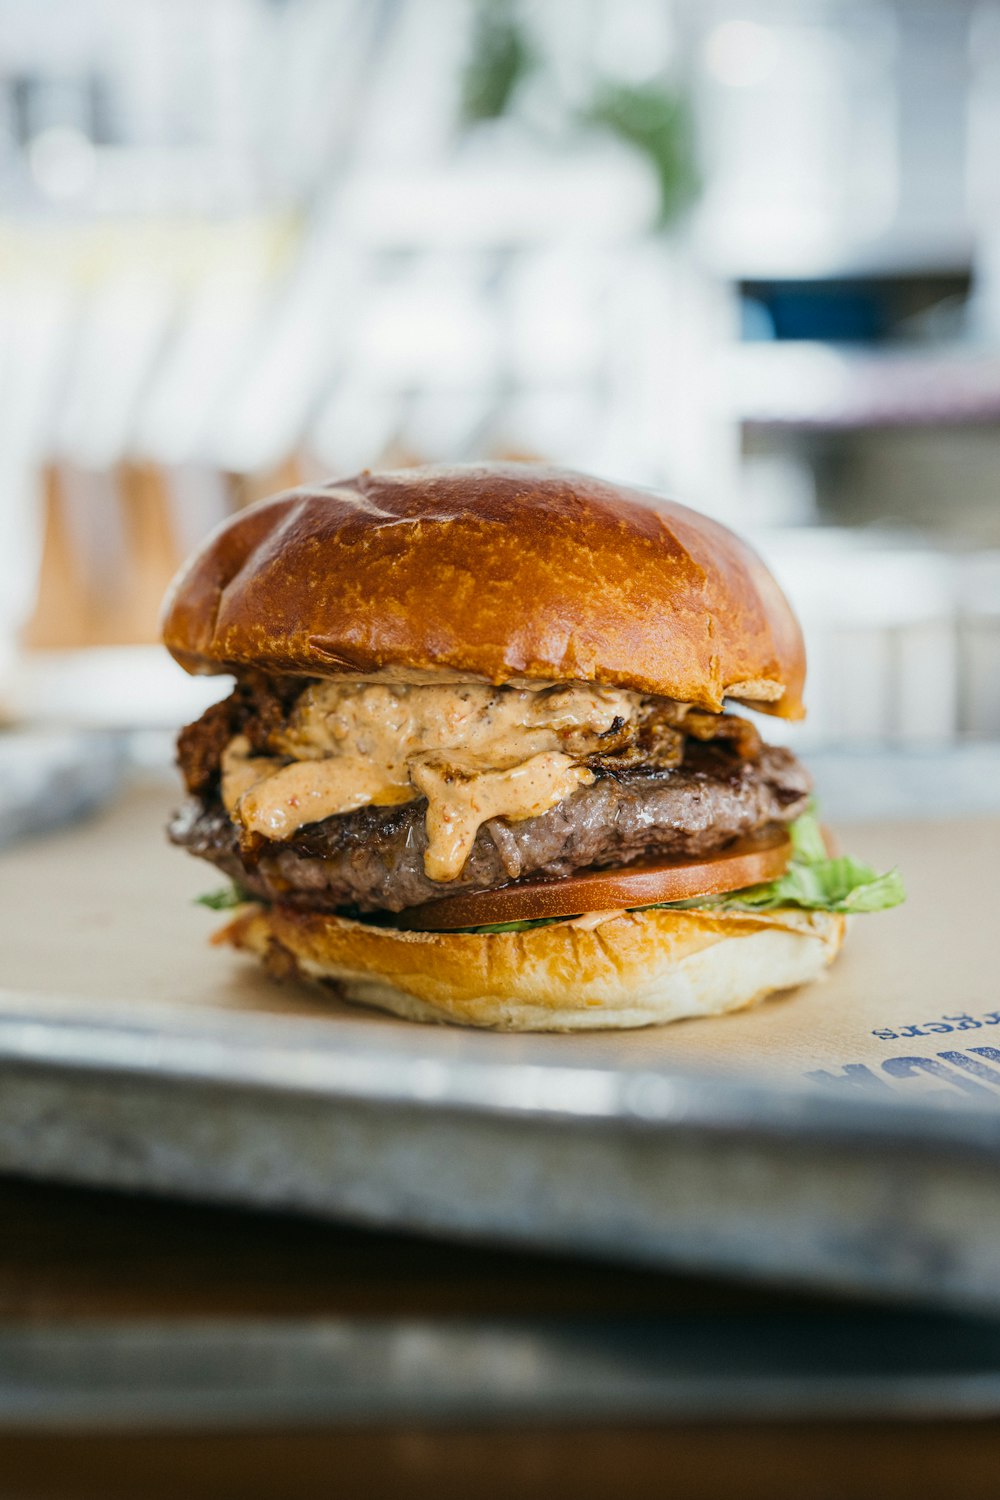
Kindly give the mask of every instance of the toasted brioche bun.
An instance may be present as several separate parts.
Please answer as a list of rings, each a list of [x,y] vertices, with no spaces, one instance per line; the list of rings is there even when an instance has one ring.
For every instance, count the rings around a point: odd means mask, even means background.
[[[517,680],[594,682],[669,697],[718,712],[728,696],[785,718],[799,718],[805,666],[801,633],[788,604],[759,558],[726,528],[680,505],[567,471],[519,464],[481,464],[372,473],[288,492],[235,515],[215,531],[176,578],[165,603],[164,639],[173,656],[191,673],[219,673],[248,668],[307,675],[449,673],[499,684]]]
[[[836,957],[846,925],[842,916],[785,909],[764,914],[650,910],[614,915],[593,929],[565,922],[514,933],[470,934],[400,931],[282,906],[244,908],[214,939],[261,956],[273,972],[327,983],[345,1000],[375,1007],[408,1019],[514,1031],[557,1031],[639,1027],[745,1008],[772,993],[816,978]]]

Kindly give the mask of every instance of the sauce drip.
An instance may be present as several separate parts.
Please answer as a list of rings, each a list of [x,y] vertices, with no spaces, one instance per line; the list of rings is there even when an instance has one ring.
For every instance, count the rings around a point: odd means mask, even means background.
[[[593,782],[593,773],[560,752],[542,752],[509,769],[468,773],[459,767],[419,760],[410,768],[413,782],[429,801],[426,817],[428,844],[424,859],[425,872],[430,879],[446,882],[460,874],[482,823],[499,816],[516,820],[538,815],[548,810],[582,785]]]

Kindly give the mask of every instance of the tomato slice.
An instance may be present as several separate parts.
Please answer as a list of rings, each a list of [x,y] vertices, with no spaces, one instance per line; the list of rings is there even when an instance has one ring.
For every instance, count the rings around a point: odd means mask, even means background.
[[[565,917],[719,894],[777,878],[787,867],[792,845],[785,828],[773,826],[731,844],[707,857],[665,860],[620,868],[585,871],[559,878],[529,878],[487,891],[457,894],[405,910],[398,915],[399,925],[415,930],[442,931],[551,917]]]

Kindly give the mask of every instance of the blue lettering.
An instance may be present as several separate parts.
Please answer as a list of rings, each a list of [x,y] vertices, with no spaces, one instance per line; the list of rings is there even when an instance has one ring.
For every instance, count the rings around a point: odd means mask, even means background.
[[[839,1087],[845,1084],[868,1089],[889,1089],[888,1085],[865,1065],[859,1064],[845,1064],[840,1074],[835,1074],[825,1070],[810,1071],[805,1075],[808,1079],[828,1086]]]
[[[903,1056],[885,1060],[882,1064],[883,1071],[896,1078],[912,1078],[922,1071],[969,1094],[990,1096],[990,1091],[981,1084],[955,1073],[942,1062],[934,1058],[910,1056]]]
[[[963,1052],[950,1050],[937,1053],[939,1057],[956,1066],[964,1069],[971,1074],[996,1088],[1000,1087],[1000,1072],[992,1068]],[[993,1052],[996,1060],[1000,1060],[1000,1050],[988,1048],[989,1049],[974,1049],[980,1052]]]

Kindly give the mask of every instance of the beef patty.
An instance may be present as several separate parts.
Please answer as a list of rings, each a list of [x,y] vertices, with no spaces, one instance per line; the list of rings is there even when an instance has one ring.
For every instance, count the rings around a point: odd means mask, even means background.
[[[539,816],[515,822],[495,818],[482,826],[460,877],[443,885],[425,876],[422,857],[427,844],[424,799],[391,807],[369,806],[304,827],[282,843],[256,839],[251,848],[241,849],[239,832],[214,794],[191,801],[174,818],[169,829],[171,841],[212,862],[258,898],[320,910],[396,911],[459,891],[486,890],[530,874],[561,876],[580,869],[623,865],[657,856],[698,856],[773,822],[789,822],[804,809],[811,787],[810,775],[788,750],[764,745],[755,761],[739,760],[719,746],[688,741],[683,765],[671,770],[631,770],[603,776]]]

